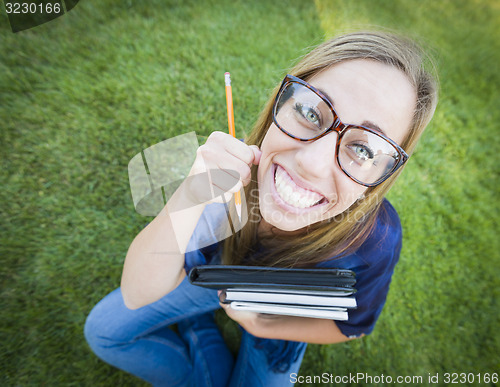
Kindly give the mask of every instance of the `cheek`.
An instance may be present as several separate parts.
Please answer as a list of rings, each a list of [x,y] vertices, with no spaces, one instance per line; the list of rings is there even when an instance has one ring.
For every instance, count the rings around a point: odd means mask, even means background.
[[[265,136],[261,145],[262,156],[265,157],[271,153],[279,151],[280,146],[283,142],[282,134],[280,130],[273,124],[272,124],[267,131]]]
[[[344,181],[342,185],[338,187],[338,200],[335,206],[330,210],[325,213],[324,219],[331,218],[340,214],[348,210],[355,202],[364,197],[364,195],[368,188],[359,185],[353,182],[349,178],[349,180]]]
[[[273,124],[269,128],[265,136],[261,145],[260,149],[262,153],[258,168],[258,178],[260,183],[262,179],[268,170],[271,166],[273,161],[272,158],[277,154],[287,149],[286,142],[287,144],[287,140],[281,131]]]

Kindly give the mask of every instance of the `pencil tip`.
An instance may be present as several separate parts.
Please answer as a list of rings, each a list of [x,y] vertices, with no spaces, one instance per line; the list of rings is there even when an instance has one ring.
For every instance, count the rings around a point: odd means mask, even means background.
[[[236,209],[238,217],[238,218],[241,224],[242,214],[242,207],[241,203],[237,203],[236,205]]]

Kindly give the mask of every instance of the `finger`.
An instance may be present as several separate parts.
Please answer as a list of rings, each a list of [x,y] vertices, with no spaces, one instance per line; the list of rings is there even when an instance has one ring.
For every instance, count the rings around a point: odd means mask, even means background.
[[[213,131],[210,135],[205,143],[207,150],[216,150],[217,154],[215,156],[220,158],[220,147],[224,148],[224,151],[234,156],[242,161],[249,166],[254,163],[254,160],[257,155],[255,151],[259,147],[253,146],[255,149],[236,138],[226,133],[218,131]]]
[[[241,160],[234,156],[230,156],[227,160],[226,158],[222,158],[217,161],[217,168],[222,170],[226,170],[234,179],[238,174],[237,179],[242,180],[244,187],[250,182],[251,176],[251,171],[250,167]],[[231,187],[234,185],[232,183]]]
[[[249,145],[250,148],[254,154],[254,159],[252,163],[255,165],[257,165],[260,163],[260,159],[262,154],[261,150],[259,149],[257,145]]]
[[[253,164],[255,159],[256,155],[255,149],[251,146],[246,145],[245,143],[237,139],[231,138],[224,142],[224,147],[226,151],[241,160],[249,166]],[[229,141],[234,140],[236,141]]]
[[[232,310],[229,304],[225,304],[221,302],[219,302],[219,304],[221,307],[226,313],[230,318],[231,316],[231,314]]]
[[[231,304],[226,304],[220,303],[221,306],[224,310],[229,318],[239,323],[246,317],[246,312],[234,310],[230,305]]]
[[[253,152],[249,151],[249,146],[243,142],[227,133],[222,132],[218,131],[213,131],[209,136],[205,144],[205,145],[209,145],[212,149],[216,149],[222,147],[227,153],[231,154],[236,157],[243,160],[246,164],[250,164],[253,158]]]
[[[219,196],[226,193],[234,193],[240,190],[243,184],[244,183],[240,180],[240,176],[238,172],[233,170],[212,169],[209,170],[210,174],[210,179],[213,189],[215,196]]]
[[[222,187],[215,184],[213,186],[214,195],[217,196],[225,195],[226,196],[230,199],[232,195],[241,190],[244,184],[240,181],[238,181],[234,186],[228,189],[226,188],[228,187]]]

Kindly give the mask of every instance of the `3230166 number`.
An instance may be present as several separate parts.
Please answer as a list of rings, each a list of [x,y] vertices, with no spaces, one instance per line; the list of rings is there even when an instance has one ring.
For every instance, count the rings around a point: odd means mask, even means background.
[[[444,373],[444,383],[449,384],[479,384],[483,383],[488,384],[492,383],[496,384],[498,381],[498,373],[480,373],[474,374],[476,373]]]
[[[50,3],[45,1],[46,2],[34,3],[29,3],[9,2],[5,3],[6,13],[9,14],[58,14],[63,11],[59,2]]]

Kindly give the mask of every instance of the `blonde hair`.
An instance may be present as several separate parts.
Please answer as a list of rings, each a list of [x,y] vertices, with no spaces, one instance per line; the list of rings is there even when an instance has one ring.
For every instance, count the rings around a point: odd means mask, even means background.
[[[302,235],[290,237],[276,236],[264,238],[257,236],[257,229],[260,218],[257,181],[257,166],[252,168],[252,180],[245,188],[249,218],[242,230],[224,241],[222,257],[224,264],[241,264],[245,258],[252,258],[244,263],[270,266],[291,267],[312,266],[333,256],[341,256],[352,252],[359,247],[368,236],[377,217],[382,199],[393,184],[403,168],[381,184],[367,189],[364,199],[357,201],[346,211],[330,219],[308,226]],[[319,72],[337,63],[357,59],[368,59],[378,61],[401,70],[415,88],[417,100],[412,120],[408,134],[400,146],[410,155],[413,151],[423,131],[433,116],[437,103],[437,80],[425,69],[428,58],[414,42],[405,38],[385,32],[355,32],[332,39],[320,45],[303,57],[298,64],[288,72],[306,81]],[[280,85],[277,85],[246,142],[260,147],[269,127],[272,123],[272,109],[275,97]]]

